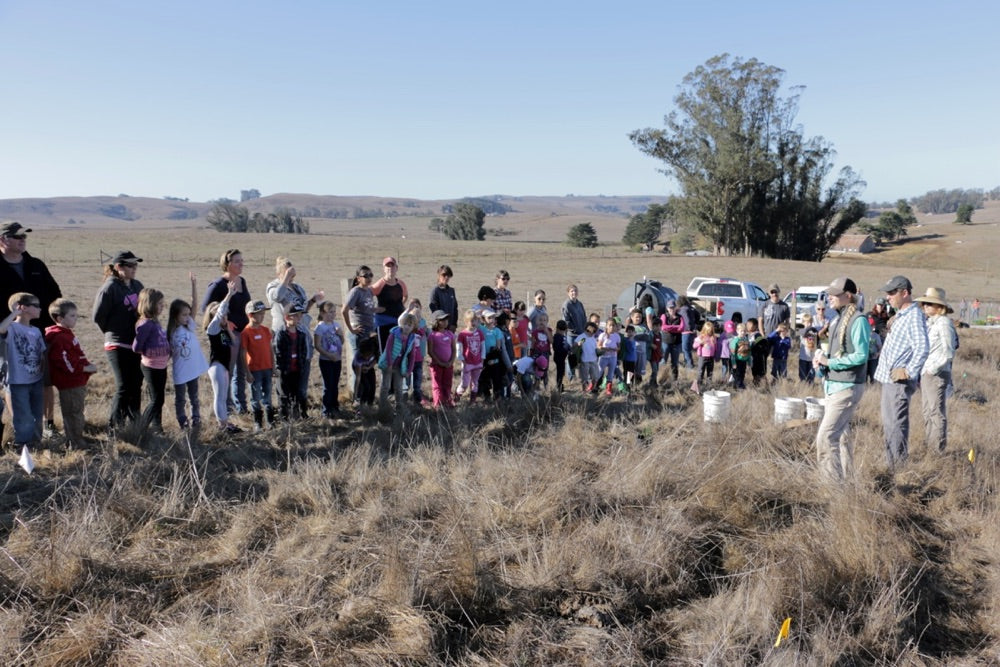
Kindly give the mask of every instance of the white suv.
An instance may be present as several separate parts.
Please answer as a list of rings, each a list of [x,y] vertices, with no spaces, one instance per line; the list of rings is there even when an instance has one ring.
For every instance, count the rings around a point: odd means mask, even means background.
[[[795,322],[797,326],[802,326],[802,316],[808,312],[814,319],[816,314],[816,304],[821,301],[825,303],[827,298],[827,286],[801,286],[785,295],[784,300],[790,307],[794,299],[796,305]]]

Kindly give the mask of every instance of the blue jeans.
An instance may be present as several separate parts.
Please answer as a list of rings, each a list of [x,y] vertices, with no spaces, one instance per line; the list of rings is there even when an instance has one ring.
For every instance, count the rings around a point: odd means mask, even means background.
[[[412,398],[414,402],[419,403],[423,400],[422,386],[423,372],[423,363],[416,363],[411,376],[410,384],[412,391]]]
[[[14,443],[19,446],[41,441],[43,417],[43,382],[39,381],[31,384],[9,384],[14,431],[15,436]]]
[[[245,363],[241,360],[235,364],[235,368],[230,379],[230,398],[232,401],[235,412],[242,413],[246,412],[248,408],[246,393],[247,377],[247,369]],[[239,355],[243,354],[242,348],[237,348]]]
[[[300,370],[301,379],[300,380],[300,395],[308,397],[308,392],[312,361],[312,357],[310,355],[302,364]]]
[[[684,356],[686,368],[694,368],[693,353],[693,342],[695,337],[695,333],[681,333],[681,346]]]
[[[669,359],[674,381],[678,379],[678,366],[682,343],[676,343],[674,344],[667,344],[664,356],[664,363]]]
[[[251,386],[251,406],[254,412],[261,411],[263,408],[272,409],[272,387],[273,369],[265,369],[251,372],[252,381]]]
[[[189,423],[186,414],[186,403],[189,398],[191,405],[191,422],[196,425],[200,424],[199,378],[196,378],[184,384],[178,385],[174,385],[175,401],[175,412],[178,423],[182,428],[186,428]]]

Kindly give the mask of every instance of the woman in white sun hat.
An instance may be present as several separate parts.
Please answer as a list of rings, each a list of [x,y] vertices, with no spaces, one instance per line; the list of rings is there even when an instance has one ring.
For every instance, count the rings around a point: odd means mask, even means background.
[[[929,286],[924,295],[915,299],[925,313],[930,352],[922,370],[921,380],[922,407],[925,429],[925,440],[928,450],[936,449],[943,452],[947,443],[947,428],[946,399],[952,392],[952,363],[958,344],[957,334],[951,320],[946,316],[954,311],[947,302],[945,289]]]

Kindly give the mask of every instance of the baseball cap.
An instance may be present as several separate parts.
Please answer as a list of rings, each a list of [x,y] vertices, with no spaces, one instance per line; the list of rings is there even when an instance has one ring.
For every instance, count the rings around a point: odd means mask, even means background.
[[[245,310],[246,314],[251,314],[267,310],[267,306],[265,305],[263,301],[255,301],[246,303]]]
[[[775,292],[779,292],[780,294],[780,289],[778,285],[779,284],[773,283],[772,284],[768,286],[768,293]]]
[[[395,258],[391,256],[388,256],[383,259],[382,265],[385,266],[390,264],[398,266],[398,262]]]
[[[32,229],[24,227],[20,222],[14,221],[8,221],[0,224],[0,236],[8,237],[31,232]]]
[[[827,290],[828,294],[832,296],[839,296],[846,292],[857,294],[857,289],[856,285],[852,279],[845,277],[843,277],[833,280]]]
[[[484,319],[493,318],[497,316],[496,312],[490,309],[485,309],[480,312],[480,314]]]
[[[886,293],[901,289],[904,289],[912,292],[912,284],[905,276],[897,275],[892,278],[883,286],[878,290]]]
[[[449,319],[449,314],[442,310],[437,310],[432,313],[432,318],[434,321],[438,321],[442,320]]]
[[[135,264],[143,261],[143,260],[130,251],[124,250],[119,250],[114,256],[110,262],[115,265],[120,264]]]
[[[303,307],[297,304],[293,304],[286,312],[286,314],[303,314],[307,311]]]

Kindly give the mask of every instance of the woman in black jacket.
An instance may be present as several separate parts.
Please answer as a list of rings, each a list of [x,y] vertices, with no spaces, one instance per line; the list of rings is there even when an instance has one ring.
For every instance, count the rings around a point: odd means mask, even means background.
[[[132,351],[138,314],[137,306],[139,293],[145,286],[135,278],[138,265],[143,260],[129,251],[119,251],[104,269],[105,281],[96,296],[93,309],[93,319],[105,337],[104,347],[116,384],[116,390],[112,400],[108,425],[113,428],[120,426],[127,421],[134,421],[140,416],[141,394],[143,379],[140,364],[140,355]]]

